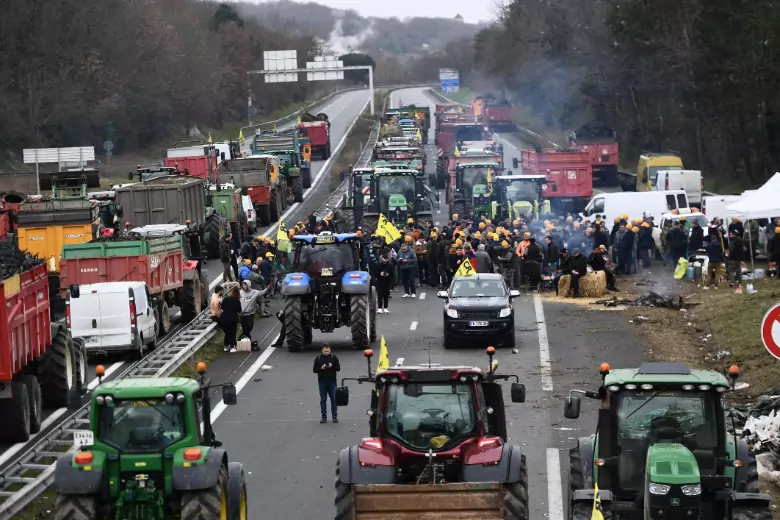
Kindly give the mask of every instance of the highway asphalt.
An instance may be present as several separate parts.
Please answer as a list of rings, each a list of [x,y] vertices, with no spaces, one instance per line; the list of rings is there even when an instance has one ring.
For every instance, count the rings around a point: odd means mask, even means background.
[[[284,520],[291,518],[327,519],[335,515],[333,482],[336,457],[342,448],[358,443],[368,435],[367,415],[370,387],[351,383],[351,404],[339,413],[340,424],[320,424],[318,389],[311,365],[321,345],[328,343],[340,359],[343,378],[366,374],[366,363],[361,351],[351,350],[349,329],[341,328],[330,334],[315,333],[312,348],[299,354],[271,346],[280,329],[276,318],[257,320],[254,337],[261,341],[261,353],[224,355],[209,368],[213,381],[232,380],[239,389],[239,405],[228,408],[218,403],[214,409],[216,433],[233,459],[242,461],[247,472],[251,519]],[[637,336],[631,325],[611,312],[589,311],[578,306],[545,303],[541,297],[524,296],[514,301],[517,354],[501,349],[497,356],[500,372],[517,374],[528,390],[526,404],[507,404],[507,413],[510,441],[520,446],[528,456],[531,519],[563,520],[569,449],[578,438],[595,430],[595,404],[585,401],[581,420],[567,422],[562,415],[563,399],[571,388],[596,387],[599,381],[598,366],[604,360],[615,366],[631,366],[642,360]],[[467,364],[486,368],[485,344],[445,352],[442,341],[442,302],[436,298],[436,288],[418,288],[418,299],[401,299],[402,293],[393,291],[389,314],[377,316],[377,333],[386,337],[391,363],[408,365],[430,362],[444,364]],[[394,93],[394,102],[434,105],[422,89],[407,89]],[[273,310],[281,308],[282,300],[279,296],[271,302]],[[441,221],[448,219],[446,206],[442,206]],[[432,158],[436,148],[431,145],[427,149]],[[371,346],[379,353],[379,342]],[[507,389],[505,401],[511,403]]]

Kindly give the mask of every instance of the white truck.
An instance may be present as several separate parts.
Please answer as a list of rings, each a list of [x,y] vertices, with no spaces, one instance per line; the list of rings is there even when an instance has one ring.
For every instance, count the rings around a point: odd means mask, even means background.
[[[611,229],[614,218],[628,215],[629,220],[640,219],[646,216],[653,216],[658,226],[661,216],[674,210],[684,214],[691,212],[687,193],[683,190],[670,190],[668,191],[625,192],[609,193],[600,193],[594,196],[586,207],[580,217],[592,220],[595,215],[601,215],[603,219]]]

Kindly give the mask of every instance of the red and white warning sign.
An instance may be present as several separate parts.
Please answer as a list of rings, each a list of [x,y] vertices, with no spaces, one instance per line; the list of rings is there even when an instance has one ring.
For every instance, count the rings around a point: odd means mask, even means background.
[[[761,326],[761,335],[764,345],[770,354],[780,360],[780,302],[768,310],[763,319]]]

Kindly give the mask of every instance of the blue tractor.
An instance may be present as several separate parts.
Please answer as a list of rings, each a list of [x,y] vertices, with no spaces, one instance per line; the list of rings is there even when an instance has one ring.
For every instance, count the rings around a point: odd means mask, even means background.
[[[304,346],[312,343],[312,335],[314,328],[328,334],[341,326],[351,327],[353,348],[364,349],[376,339],[376,301],[368,273],[361,270],[361,248],[359,236],[354,233],[335,234],[324,232],[317,235],[297,235],[292,238],[293,251],[292,267],[284,279],[282,290],[285,300],[284,313],[287,343],[290,351],[301,351]]]

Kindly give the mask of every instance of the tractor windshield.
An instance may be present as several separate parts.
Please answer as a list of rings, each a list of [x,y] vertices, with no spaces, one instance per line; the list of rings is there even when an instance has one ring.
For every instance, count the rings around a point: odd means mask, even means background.
[[[163,399],[138,399],[136,400],[115,400],[113,406],[100,406],[100,411],[97,436],[100,441],[123,452],[157,452],[182,438],[186,434],[182,406],[175,403],[169,404]]]
[[[480,188],[478,191],[486,193],[487,191],[488,172],[489,168],[482,166],[468,166],[462,168],[463,188],[466,199],[470,199],[473,195],[475,186],[480,186],[484,188],[484,190]]]
[[[517,202],[532,202],[538,200],[538,185],[536,182],[520,181],[509,182],[507,186],[506,191],[507,202],[511,204]]]
[[[355,262],[354,262],[352,245],[346,244],[334,244],[336,243],[325,246],[321,245],[307,246],[303,246],[300,250],[300,255],[297,268],[313,277],[334,277],[346,271],[353,269]]]
[[[456,139],[458,142],[469,141],[481,141],[485,140],[484,129],[481,125],[468,125],[470,126],[457,127],[456,132]]]
[[[477,418],[475,412],[474,393],[471,385],[463,384],[408,384],[388,386],[385,421],[388,434],[414,449],[423,450],[443,448],[450,441],[477,433]]]
[[[399,175],[397,176],[381,176],[378,181],[379,196],[380,204],[380,212],[387,214],[390,210],[403,209],[407,209],[407,205],[413,203],[415,199],[415,178],[411,175]]]
[[[618,423],[618,445],[620,449],[620,475],[621,487],[625,489],[639,489],[643,485],[645,458],[649,444],[674,436],[696,455],[698,451],[711,451],[718,446],[716,399],[719,397],[713,393],[677,390],[663,390],[654,392],[624,392],[619,396]]]

